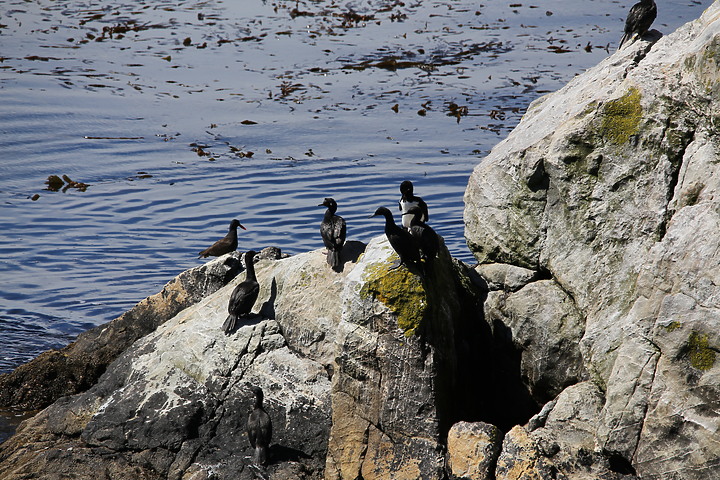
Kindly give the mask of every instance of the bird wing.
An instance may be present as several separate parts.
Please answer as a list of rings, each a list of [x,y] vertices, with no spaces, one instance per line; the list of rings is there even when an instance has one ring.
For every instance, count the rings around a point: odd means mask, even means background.
[[[259,294],[259,286],[258,282],[245,280],[236,286],[231,295],[228,305],[228,313],[236,315],[243,315],[250,312]]]
[[[272,437],[272,423],[270,418],[268,414],[264,411],[262,411],[263,416],[261,424],[261,432],[264,443],[269,447]]]
[[[346,223],[344,219],[339,216],[334,216],[332,224],[332,234],[335,246],[342,246],[346,239]]]
[[[250,414],[248,418],[246,429],[247,435],[251,446],[255,449],[257,440],[259,427],[258,426],[259,422],[255,410],[253,410]]]
[[[429,216],[428,207],[426,203],[422,198],[418,197],[417,196],[418,204],[418,205],[421,210],[423,214],[423,218],[421,219],[423,222],[427,222],[429,220]]]
[[[326,248],[331,248],[334,246],[333,233],[333,225],[329,222],[323,221],[320,226],[320,231],[323,242]]]
[[[213,256],[218,256],[226,254],[224,253],[229,253],[237,249],[237,235],[231,235],[235,232],[229,232],[226,236],[217,241],[212,245],[198,254],[202,257]]]

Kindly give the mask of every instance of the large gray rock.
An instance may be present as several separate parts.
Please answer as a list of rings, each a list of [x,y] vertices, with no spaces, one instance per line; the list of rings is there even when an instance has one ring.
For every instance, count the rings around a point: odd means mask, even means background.
[[[275,479],[355,478],[360,471],[366,479],[402,475],[397,477],[441,479],[444,475],[444,435],[451,424],[477,407],[478,378],[477,355],[480,296],[470,277],[474,273],[442,251],[432,275],[424,280],[403,268],[389,269],[397,259],[384,236],[372,241],[358,264],[354,262],[365,245],[350,244],[343,274],[331,271],[321,250],[279,260],[260,260],[255,267],[261,290],[251,315],[236,332],[227,336],[221,329],[231,291],[244,275],[163,323],[124,352],[110,366],[95,386],[83,393],[62,398],[22,425],[16,434],[0,446],[0,479],[81,477],[85,478],[251,479],[259,472],[247,466],[251,450],[245,434],[245,423],[253,398],[248,385],[261,386],[274,429],[267,475]]]
[[[551,280],[534,281],[513,294],[499,291],[489,293],[485,306],[486,318],[496,330],[495,340],[499,344],[506,342],[520,352],[520,375],[530,394],[540,405],[556,397],[565,387],[576,383],[584,378],[584,366],[579,344],[584,332],[584,317],[580,314],[571,298]],[[500,326],[504,327],[509,333],[502,332]]]
[[[720,445],[717,434],[720,413],[717,352],[720,347],[718,300],[720,296],[720,179],[718,145],[720,109],[720,3],[714,2],[702,17],[654,43],[636,42],[571,81],[566,87],[533,103],[516,129],[477,166],[467,187],[465,217],[467,242],[481,264],[502,263],[533,270],[548,284],[532,316],[526,286],[501,288],[490,294],[488,311],[495,328],[506,328],[510,343],[520,351],[526,385],[537,399],[550,398],[568,383],[587,378],[596,385],[602,400],[593,420],[593,455],[603,455],[611,471],[636,474],[645,479],[691,479],[720,478]],[[581,334],[580,349],[565,350],[576,362],[557,357],[572,369],[533,363],[551,350],[538,344],[552,332],[565,336],[563,318],[572,318],[567,344],[575,344]],[[527,465],[549,463],[530,446],[536,441],[517,430],[505,437],[508,447],[524,453]],[[543,431],[544,442],[561,444],[567,429],[559,423]],[[578,459],[554,464],[560,474],[572,476]],[[512,454],[503,450],[500,463],[510,472]],[[545,376],[553,381],[539,384],[535,379]],[[538,335],[538,327],[547,324],[550,329]],[[536,329],[536,334],[523,334],[526,328]]]
[[[254,473],[247,465],[251,450],[245,434],[245,424],[253,399],[248,384],[259,385],[265,392],[265,406],[273,421],[274,430],[269,471],[274,478],[322,478],[330,419],[330,378],[324,364],[309,357],[297,355],[300,343],[287,342],[277,321],[256,315],[246,319],[242,327],[228,336],[220,328],[227,314],[227,303],[234,286],[245,277],[241,276],[207,298],[181,312],[138,341],[110,365],[98,383],[85,393],[61,399],[22,425],[16,434],[0,446],[0,478],[52,477],[197,479],[206,478],[254,478]],[[323,254],[314,254],[277,261],[261,260],[256,267],[258,279],[265,286],[272,285],[277,263],[287,265],[286,272],[292,272]],[[258,300],[253,311],[268,307],[270,287]],[[277,276],[276,282],[288,286],[293,280]],[[305,321],[310,324],[316,321],[310,316]]]

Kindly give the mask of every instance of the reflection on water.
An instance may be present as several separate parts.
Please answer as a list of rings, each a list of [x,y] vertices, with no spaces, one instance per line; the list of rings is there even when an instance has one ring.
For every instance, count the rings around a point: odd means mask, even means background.
[[[317,229],[323,212],[317,205],[326,196],[334,197],[348,223],[348,239],[367,241],[382,232],[382,223],[366,218],[381,204],[395,209],[401,180],[410,179],[430,206],[430,223],[445,239],[454,256],[472,261],[463,239],[462,198],[471,168],[516,125],[528,103],[603,59],[617,44],[629,3],[610,0],[571,2],[555,0],[534,3],[450,1],[184,1],[119,1],[96,6],[75,0],[10,0],[0,4],[0,177],[0,229],[0,372],[7,371],[44,350],[64,345],[81,331],[114,318],[185,269],[198,264],[196,253],[224,234],[230,219],[238,218],[249,230],[240,232],[240,250],[275,245],[292,254],[323,246]],[[666,33],[698,15],[710,2],[664,1],[655,27]],[[89,185],[85,191],[73,188],[52,192],[44,189],[48,175],[66,176]]]

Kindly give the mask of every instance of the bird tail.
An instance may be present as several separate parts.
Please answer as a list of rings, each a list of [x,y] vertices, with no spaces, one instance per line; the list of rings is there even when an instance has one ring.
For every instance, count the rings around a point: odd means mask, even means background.
[[[631,36],[627,33],[624,33],[621,39],[618,47],[618,51],[621,49],[624,44],[630,37]]]
[[[231,333],[235,330],[238,318],[235,314],[230,314],[226,319],[222,326],[222,330],[227,334]]]
[[[267,448],[263,446],[256,446],[254,456],[254,460],[255,464],[263,466],[267,465]]]
[[[330,250],[329,248],[327,255],[327,261],[328,263],[334,271],[339,272],[343,270],[343,267],[340,256],[340,250]]]

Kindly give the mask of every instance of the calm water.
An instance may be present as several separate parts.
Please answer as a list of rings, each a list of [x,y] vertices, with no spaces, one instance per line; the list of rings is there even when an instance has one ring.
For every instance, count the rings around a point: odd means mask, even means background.
[[[366,241],[382,232],[382,221],[366,218],[381,204],[396,209],[399,182],[410,178],[430,206],[431,222],[457,257],[472,261],[463,239],[462,196],[472,167],[515,126],[528,104],[545,92],[553,91],[615,50],[630,2],[545,0],[541,2],[471,1],[265,1],[258,0],[148,1],[4,0],[0,8],[0,372],[7,372],[45,350],[64,346],[83,330],[114,318],[185,269],[199,264],[196,253],[224,234],[231,219],[237,218],[249,229],[241,232],[241,249],[278,246],[290,254],[322,247],[317,228],[324,209],[315,205],[333,195],[349,225],[349,238]],[[711,1],[661,1],[655,28],[667,33],[699,15]],[[44,182],[52,174],[89,184],[86,190],[48,191]]]

